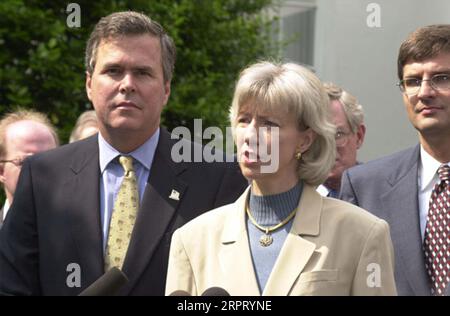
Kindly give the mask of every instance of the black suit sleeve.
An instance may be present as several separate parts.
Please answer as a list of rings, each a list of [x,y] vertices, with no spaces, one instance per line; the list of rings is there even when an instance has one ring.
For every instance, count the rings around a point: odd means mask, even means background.
[[[32,177],[29,158],[27,159],[22,167],[15,195],[14,201],[2,228],[0,231],[0,295],[40,295],[38,258],[39,259],[37,224],[34,203],[34,196],[32,182]]]

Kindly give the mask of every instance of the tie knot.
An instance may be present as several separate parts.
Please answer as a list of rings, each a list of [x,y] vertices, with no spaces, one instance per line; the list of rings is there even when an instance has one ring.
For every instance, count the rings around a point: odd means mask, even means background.
[[[125,176],[126,175],[131,171],[134,171],[133,164],[133,158],[130,156],[120,156],[119,159],[119,161],[123,168],[125,172]]]
[[[446,164],[444,164],[440,166],[438,170],[438,174],[441,181],[449,181],[450,179],[450,167]]]

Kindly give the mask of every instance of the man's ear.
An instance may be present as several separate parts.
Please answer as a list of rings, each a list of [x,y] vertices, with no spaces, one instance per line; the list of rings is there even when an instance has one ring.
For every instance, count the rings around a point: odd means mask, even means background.
[[[366,130],[366,128],[364,124],[360,124],[362,125],[359,125],[356,135],[357,135],[357,149],[359,149],[362,145],[364,141]]]
[[[165,93],[164,106],[166,105],[169,99],[171,91],[171,81],[166,81],[164,85]]]
[[[5,174],[4,176],[5,167],[5,163],[0,163],[0,182],[4,184],[6,181]]]
[[[91,91],[92,77],[90,73],[86,71],[86,79],[85,86],[87,95],[89,100],[92,102]]]

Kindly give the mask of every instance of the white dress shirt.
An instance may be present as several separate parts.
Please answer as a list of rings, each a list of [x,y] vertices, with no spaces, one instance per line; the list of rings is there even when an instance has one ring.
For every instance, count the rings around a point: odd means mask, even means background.
[[[318,186],[316,190],[321,196],[326,197],[327,197],[330,191],[330,189],[324,185],[322,184]]]
[[[5,202],[3,208],[3,215],[2,222],[4,222],[7,212],[9,211],[10,205],[7,198],[6,200],[5,198]]]

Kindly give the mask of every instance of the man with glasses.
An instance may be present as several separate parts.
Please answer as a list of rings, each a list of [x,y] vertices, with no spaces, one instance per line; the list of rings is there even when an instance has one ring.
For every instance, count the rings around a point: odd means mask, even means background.
[[[56,132],[49,120],[44,114],[29,110],[21,110],[6,114],[0,122],[0,181],[3,185],[6,198],[4,205],[0,210],[0,228],[2,225],[5,217],[12,203],[23,161],[30,155],[57,147],[59,142]]]
[[[357,101],[355,97],[343,89],[332,83],[326,83],[324,85],[330,99],[330,112],[332,120],[336,127],[336,133],[335,137],[336,143],[336,157],[335,164],[324,184],[320,185],[316,190],[323,196],[325,196],[337,198],[339,194],[342,174],[345,170],[357,164],[357,151],[363,144],[366,128],[364,124],[364,115],[362,106]]]
[[[341,194],[342,199],[352,202],[386,220],[390,225],[395,254],[395,273],[398,295],[450,295],[450,189],[449,182],[450,140],[450,25],[433,25],[420,28],[411,34],[401,45],[398,58],[398,68],[399,86],[410,122],[418,132],[419,140],[418,145],[387,157],[352,168],[345,172],[342,179]]]

